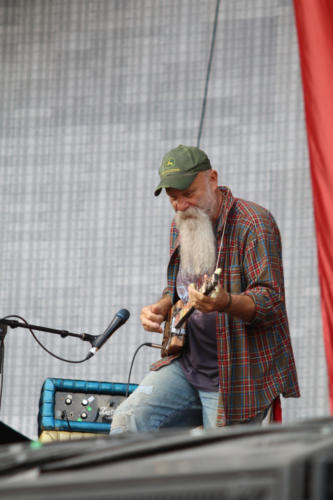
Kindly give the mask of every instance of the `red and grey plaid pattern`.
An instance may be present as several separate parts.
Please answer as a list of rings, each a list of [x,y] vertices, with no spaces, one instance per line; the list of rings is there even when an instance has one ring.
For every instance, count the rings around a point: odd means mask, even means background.
[[[264,410],[281,394],[285,397],[300,397],[296,370],[290,338],[285,302],[280,233],[274,219],[267,210],[254,203],[235,198],[227,187],[221,187],[225,199],[224,208],[218,223],[217,242],[219,248],[224,224],[226,225],[222,250],[218,267],[222,268],[221,285],[228,291],[234,294],[245,294],[251,296],[257,306],[254,320],[248,323],[225,313],[217,313],[217,341],[220,387],[220,395],[217,425],[221,426],[248,420]],[[177,299],[176,288],[176,279],[179,267],[179,240],[177,230],[173,221],[171,226],[170,241],[170,257],[167,276],[167,287],[164,292],[170,294],[174,303]],[[155,370],[171,362],[176,356],[171,356],[154,363],[151,368]]]

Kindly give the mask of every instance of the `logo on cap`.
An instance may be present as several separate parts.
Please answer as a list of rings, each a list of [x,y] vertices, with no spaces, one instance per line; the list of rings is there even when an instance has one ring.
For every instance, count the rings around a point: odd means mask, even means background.
[[[173,158],[168,158],[162,165],[161,169],[160,170],[160,175],[163,177],[168,175],[173,174],[177,172],[180,172],[180,168],[175,167],[175,159]]]

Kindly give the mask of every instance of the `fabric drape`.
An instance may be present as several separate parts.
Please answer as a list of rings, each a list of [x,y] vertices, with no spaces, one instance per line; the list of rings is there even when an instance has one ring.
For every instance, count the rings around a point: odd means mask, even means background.
[[[330,409],[333,414],[333,4],[332,0],[294,0],[294,7],[296,20],[304,95],[305,112],[309,152],[318,256],[318,267],[321,296],[321,305],[324,339],[328,371]]]

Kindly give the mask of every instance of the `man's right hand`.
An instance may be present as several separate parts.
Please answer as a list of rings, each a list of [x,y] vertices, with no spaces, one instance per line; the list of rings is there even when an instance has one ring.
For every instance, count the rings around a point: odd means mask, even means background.
[[[141,312],[140,317],[141,323],[143,327],[146,331],[162,333],[163,331],[161,325],[165,319],[168,313],[172,306],[171,299],[169,295],[165,295],[157,302],[153,304],[144,307]]]

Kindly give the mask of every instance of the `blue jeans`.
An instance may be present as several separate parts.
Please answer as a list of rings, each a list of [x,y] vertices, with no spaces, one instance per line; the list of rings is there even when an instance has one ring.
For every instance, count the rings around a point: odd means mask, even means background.
[[[116,409],[112,419],[111,434],[128,431],[151,431],[163,428],[180,427],[195,427],[201,425],[206,429],[216,428],[216,423],[219,392],[207,392],[195,389],[186,379],[179,362],[176,360],[156,371],[151,371],[143,380],[136,390],[124,401]],[[264,416],[255,418],[251,422],[261,422]]]

